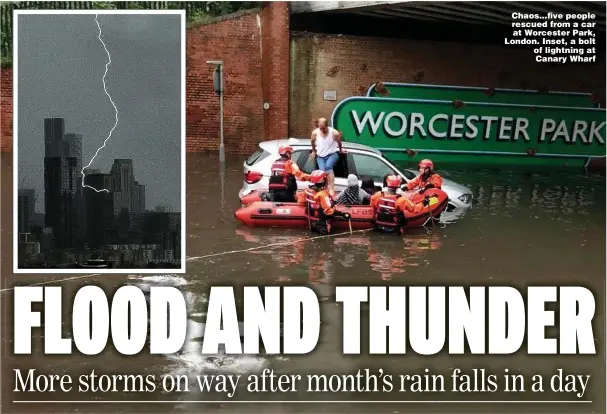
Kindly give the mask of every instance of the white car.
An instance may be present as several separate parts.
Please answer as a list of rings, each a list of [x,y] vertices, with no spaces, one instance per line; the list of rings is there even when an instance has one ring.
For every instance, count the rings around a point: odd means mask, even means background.
[[[289,145],[294,149],[292,160],[297,163],[301,170],[308,174],[317,168],[316,161],[309,159],[311,148],[310,139],[299,139],[292,138],[260,142],[258,149],[244,162],[244,179],[243,186],[239,193],[240,199],[255,190],[264,191],[268,189],[271,166],[275,160],[279,158],[278,149],[281,145]],[[407,183],[417,176],[418,172],[414,170],[403,170],[399,169],[383,156],[379,150],[363,145],[344,141],[341,146],[346,150],[346,154],[340,156],[340,159],[334,168],[335,180],[335,191],[338,192],[347,187],[347,175],[354,174],[359,178],[367,176],[373,179],[377,187],[382,187],[384,176],[397,173]],[[472,193],[470,189],[447,179],[443,178],[442,190],[449,196],[449,204],[446,211],[452,211],[456,209],[468,209],[472,204]],[[308,187],[310,183],[298,181],[298,188],[303,190]]]

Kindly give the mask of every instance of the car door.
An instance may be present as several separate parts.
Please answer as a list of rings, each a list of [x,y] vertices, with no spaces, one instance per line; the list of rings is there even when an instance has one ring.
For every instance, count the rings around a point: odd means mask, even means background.
[[[293,160],[304,173],[309,174],[317,168],[315,161],[309,158],[310,150],[308,147],[307,149],[295,150],[292,156]],[[302,190],[308,188],[310,182],[302,181],[297,180],[298,189]]]
[[[342,191],[347,187],[347,177],[349,173],[348,164],[349,166],[349,154],[339,154],[339,159],[334,168],[334,173],[335,177],[334,184],[334,189],[337,194]]]
[[[355,169],[359,180],[361,180],[366,177],[372,178],[376,186],[383,187],[383,183],[385,175],[391,175],[396,174],[402,177],[402,175],[396,169],[392,167],[381,158],[370,154],[355,152],[357,153],[350,152],[351,162]],[[403,178],[403,182],[405,182],[404,177]]]
[[[335,182],[334,180],[335,187],[335,191],[338,192],[344,189],[347,185],[348,165],[347,154],[340,154],[340,158],[334,168]],[[313,171],[318,169],[318,165],[315,159],[310,159],[309,155],[310,153],[310,149],[298,150],[294,152],[293,159],[297,164],[301,170],[307,174],[311,174]],[[307,182],[302,182],[298,181],[298,189],[306,189],[310,184]]]

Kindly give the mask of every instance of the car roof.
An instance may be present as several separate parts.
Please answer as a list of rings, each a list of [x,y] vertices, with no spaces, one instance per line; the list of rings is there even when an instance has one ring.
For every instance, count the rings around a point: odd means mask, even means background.
[[[277,151],[278,147],[282,145],[289,145],[296,149],[299,147],[311,147],[310,138],[289,138],[287,139],[282,139],[266,141],[259,142],[259,146],[266,151],[273,152]],[[383,154],[378,150],[368,146],[356,143],[346,141],[342,141],[342,147],[346,149],[361,150],[368,151],[380,156]]]

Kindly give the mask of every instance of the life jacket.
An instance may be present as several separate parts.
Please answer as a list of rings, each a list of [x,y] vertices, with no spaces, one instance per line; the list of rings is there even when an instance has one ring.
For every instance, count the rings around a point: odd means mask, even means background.
[[[423,174],[420,178],[420,181],[418,187],[419,188],[425,188],[426,185],[430,183],[431,179],[437,174],[433,172],[426,177],[425,179]]]
[[[269,189],[274,191],[279,190],[288,190],[293,192],[297,191],[297,184],[295,176],[286,172],[286,165],[289,160],[283,158],[279,158],[272,164],[271,169],[271,173],[269,181]]]
[[[306,202],[306,214],[309,220],[309,229],[321,234],[327,234],[331,231],[331,226],[330,222],[325,215],[321,206],[313,197],[319,192],[312,188],[308,188],[305,192]]]
[[[377,226],[383,227],[391,229],[397,229],[399,222],[399,218],[397,212],[396,206],[396,202],[399,196],[395,194],[383,194],[380,198],[377,210],[375,216],[375,222]]]
[[[305,189],[306,207],[306,213],[310,218],[310,220],[314,220],[318,221],[320,216],[319,212],[320,212],[321,208],[320,204],[315,201],[314,196],[316,195],[317,191],[312,188]]]

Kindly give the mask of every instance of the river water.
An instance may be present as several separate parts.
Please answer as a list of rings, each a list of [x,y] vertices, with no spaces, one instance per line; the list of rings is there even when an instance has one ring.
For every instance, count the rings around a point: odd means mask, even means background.
[[[232,215],[238,204],[237,193],[242,183],[242,160],[231,157],[222,171],[215,156],[187,155],[187,274],[183,275],[101,275],[74,279],[74,275],[12,275],[12,154],[2,154],[2,266],[2,412],[244,412],[373,412],[384,413],[415,412],[605,412],[605,177],[566,172],[532,173],[482,170],[448,170],[443,175],[473,189],[475,206],[458,222],[439,226],[432,231],[416,230],[402,238],[366,233],[295,242],[309,235],[304,231],[239,227]],[[598,354],[591,356],[527,356],[523,352],[509,356],[422,356],[411,354],[395,356],[341,356],[340,308],[330,300],[321,302],[322,322],[320,342],[313,353],[300,357],[248,356],[201,357],[198,331],[203,320],[210,285],[234,285],[237,291],[246,285],[313,285],[321,298],[331,299],[334,285],[509,285],[522,289],[530,285],[582,285],[592,290],[596,299],[594,330]],[[505,368],[530,378],[534,373],[549,377],[561,368],[568,374],[591,374],[583,399],[592,403],[566,403],[578,399],[570,393],[528,392],[510,393],[368,393],[306,394],[300,390],[286,394],[248,394],[239,391],[234,400],[297,400],[305,403],[276,403],[263,405],[216,403],[202,405],[186,402],[196,400],[229,400],[219,394],[205,395],[195,391],[177,394],[150,393],[95,395],[73,393],[36,395],[13,393],[15,368],[57,374],[109,373],[182,374],[189,377],[216,372],[243,374],[256,373],[267,367],[284,374],[321,373],[356,373],[359,369],[384,370],[396,374],[425,372],[447,375],[456,367],[468,372],[477,367],[502,375]],[[156,285],[175,286],[185,293],[189,308],[190,336],[181,355],[124,357],[111,350],[97,356],[44,356],[41,352],[41,332],[35,332],[34,356],[14,356],[12,352],[13,299],[12,286],[54,281],[64,287],[66,303],[82,285],[95,284],[110,292],[127,283],[145,288]],[[457,404],[453,400],[554,400],[562,403]],[[94,403],[37,404],[12,403],[16,400],[98,400]],[[370,405],[363,401],[390,400],[453,401],[409,404],[393,402]],[[339,400],[343,403],[309,404],[312,399]],[[64,328],[69,332],[69,309],[64,310]],[[132,403],[103,403],[102,399],[128,400]],[[363,328],[363,351],[368,343],[367,331]],[[158,401],[153,404],[133,403],[145,400]],[[237,251],[253,247],[262,248],[245,252]]]

